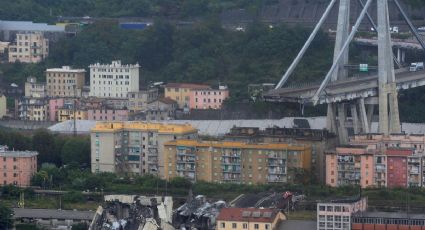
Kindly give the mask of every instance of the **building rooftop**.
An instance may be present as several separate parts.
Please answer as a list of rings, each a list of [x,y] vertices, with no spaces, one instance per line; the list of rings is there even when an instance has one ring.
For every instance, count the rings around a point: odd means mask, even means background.
[[[59,26],[53,25],[49,25],[45,23],[34,23],[30,21],[0,21],[0,30],[19,31],[33,31],[54,32],[64,32],[66,28]]]
[[[167,98],[159,98],[158,100],[163,103],[166,104],[174,104],[178,103],[174,100],[170,98],[166,97]],[[155,103],[154,101],[153,103]]]
[[[141,122],[137,122],[97,122],[94,128],[91,129],[91,132],[111,132],[123,130],[127,130],[146,131],[150,130],[151,131],[155,131],[159,133],[174,133],[179,134],[190,133],[194,133],[199,131],[188,124],[173,124],[159,123]]]
[[[233,148],[256,149],[265,149],[282,150],[286,149],[297,150],[304,150],[310,148],[310,147],[299,145],[294,145],[282,143],[263,143],[255,144],[243,142],[223,141],[209,141],[187,140],[183,139],[181,140],[176,140],[165,143],[166,146],[185,146],[208,147],[229,148]]]
[[[125,66],[123,63],[122,65],[120,60],[115,60],[114,62],[113,60],[111,64],[105,64],[97,63],[89,65],[89,68],[95,68],[93,67],[99,68],[97,67],[106,68],[138,68],[141,66],[138,63],[134,64],[126,64]]]
[[[86,70],[84,69],[73,69],[69,66],[62,66],[62,68],[54,68],[46,69],[46,72],[62,72],[79,73],[86,72]]]
[[[13,209],[14,213],[14,217],[15,219],[19,218],[23,218],[46,219],[62,219],[83,220],[92,220],[93,217],[95,212],[93,211],[77,211],[67,210],[45,209],[29,209],[19,208],[15,208]]]
[[[217,218],[218,221],[239,221],[260,222],[264,222],[269,223],[273,222],[277,215],[279,211],[275,209],[266,209],[246,208],[223,208]]]
[[[169,83],[165,85],[165,88],[182,88],[199,89],[210,89],[212,88],[208,85],[203,84],[185,83]]]
[[[425,220],[425,214],[419,214],[400,212],[359,212],[355,214],[355,217],[361,217],[378,218],[382,218],[401,219],[418,219]]]
[[[38,152],[34,151],[17,151],[11,150],[13,151],[8,150],[7,146],[0,146],[0,157],[32,157],[38,155]]]

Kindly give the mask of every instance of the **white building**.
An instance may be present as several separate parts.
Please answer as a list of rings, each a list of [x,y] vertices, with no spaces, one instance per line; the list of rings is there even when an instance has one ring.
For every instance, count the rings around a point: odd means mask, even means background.
[[[367,210],[367,197],[360,197],[362,198],[349,199],[333,200],[329,202],[317,203],[317,230],[351,230],[351,215],[358,212],[362,212]]]
[[[120,61],[112,61],[112,64],[101,64],[97,63],[89,66],[90,70],[90,96],[102,98],[127,98],[129,92],[134,92],[139,91],[139,64],[131,65],[122,65]]]

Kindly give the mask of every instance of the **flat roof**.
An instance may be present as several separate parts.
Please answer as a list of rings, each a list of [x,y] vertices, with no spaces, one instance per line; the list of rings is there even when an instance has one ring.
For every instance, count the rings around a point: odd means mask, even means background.
[[[46,72],[66,72],[77,73],[86,72],[86,70],[84,69],[74,69],[69,66],[64,66],[61,68],[52,68],[46,69]]]
[[[33,31],[54,32],[65,32],[65,28],[60,26],[53,25],[49,25],[46,23],[35,23],[31,21],[6,21],[0,20],[0,30],[21,31]]]
[[[197,133],[197,129],[192,126],[188,124],[170,124],[158,123],[142,122],[136,121],[138,122],[97,122],[94,128],[91,129],[91,132],[112,132],[120,130],[148,131],[149,130],[155,131],[159,133],[174,133],[178,134],[189,133]]]
[[[84,220],[92,220],[95,213],[94,211],[78,211],[68,210],[46,209],[37,209],[19,208],[15,208],[13,209],[14,213],[14,219],[19,218],[50,219],[61,219]]]
[[[8,151],[0,151],[0,157],[30,157],[37,156],[38,154],[38,152],[34,151],[12,151],[6,150]]]
[[[244,142],[222,141],[208,141],[188,140],[182,139],[180,140],[176,140],[167,142],[163,145],[168,146],[185,146],[208,147],[229,148],[233,148],[256,149],[265,149],[282,150],[286,149],[293,150],[305,150],[311,147],[300,145],[295,145],[283,143],[266,143],[252,144]]]
[[[400,219],[421,219],[425,220],[425,214],[412,213],[398,212],[359,212],[354,215],[356,217],[379,218],[383,218]]]

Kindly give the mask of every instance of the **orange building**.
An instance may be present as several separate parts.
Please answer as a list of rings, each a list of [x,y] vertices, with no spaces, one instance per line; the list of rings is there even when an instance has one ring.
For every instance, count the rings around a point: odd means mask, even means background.
[[[37,171],[37,157],[38,153],[31,151],[9,151],[6,146],[0,146],[0,181],[2,185],[6,185],[11,184],[21,187],[25,187],[30,186],[30,182],[31,178]]]
[[[192,181],[227,182],[250,184],[277,183],[283,183],[295,181],[296,172],[303,171],[308,173],[311,169],[311,146],[283,144],[285,143],[262,143],[250,144],[242,142],[235,142],[225,141],[221,142],[211,141],[185,140],[182,139],[168,142],[164,144],[164,165],[165,179],[169,179],[175,177],[184,177]]]
[[[342,147],[337,147],[335,151],[330,151],[326,153],[326,184],[327,184],[333,187],[356,184],[360,185],[363,187],[368,187],[373,185],[374,173],[373,166],[374,168],[374,158],[372,153],[368,152],[367,146],[346,146]]]

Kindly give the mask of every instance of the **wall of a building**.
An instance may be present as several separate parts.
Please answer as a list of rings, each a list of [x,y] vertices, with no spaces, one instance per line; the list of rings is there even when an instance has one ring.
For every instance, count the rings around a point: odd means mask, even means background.
[[[0,156],[0,181],[1,185],[14,184],[21,187],[25,187],[30,186],[30,181],[32,177],[37,171],[37,156],[27,157],[4,157]]]

